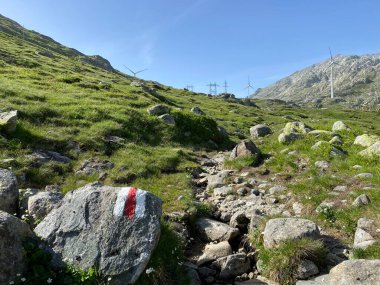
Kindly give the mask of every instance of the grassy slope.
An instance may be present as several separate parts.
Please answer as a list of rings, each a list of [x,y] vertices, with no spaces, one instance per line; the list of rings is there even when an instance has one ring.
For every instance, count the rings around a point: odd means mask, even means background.
[[[226,102],[220,99],[168,87],[152,82],[144,82],[145,88],[131,86],[132,78],[116,72],[112,72],[84,63],[77,58],[68,56],[57,48],[53,51],[54,59],[37,54],[46,49],[34,43],[23,41],[17,36],[0,33],[0,85],[1,111],[16,109],[20,111],[17,132],[0,141],[0,168],[12,167],[17,175],[25,174],[25,181],[20,187],[43,187],[48,184],[56,183],[66,192],[98,178],[74,175],[74,170],[87,158],[96,157],[114,162],[116,167],[110,171],[105,183],[110,185],[133,184],[152,191],[164,200],[164,210],[168,212],[187,209],[193,202],[188,168],[195,167],[198,153],[209,148],[208,140],[212,138],[223,148],[230,147],[231,143],[222,140],[215,135],[214,120],[232,134],[238,131],[248,136],[250,125],[266,122],[276,132],[258,143],[265,153],[276,154],[275,158],[265,166],[276,172],[295,174],[297,170],[292,162],[279,151],[284,148],[276,142],[276,135],[287,121],[301,120],[316,128],[328,129],[337,118],[343,120],[353,128],[354,133],[344,135],[345,146],[351,156],[346,160],[334,160],[331,174],[340,172],[339,180],[343,181],[353,175],[352,164],[357,162],[376,175],[373,181],[378,187],[380,181],[377,161],[362,161],[355,153],[360,149],[352,145],[353,135],[365,132],[380,134],[379,113],[335,109],[319,110],[290,108],[285,106],[263,101],[255,101],[256,106],[245,106],[241,100]],[[302,202],[310,191],[314,198],[310,203],[313,207],[326,196],[325,192],[338,182],[331,178],[322,178],[328,181],[320,181],[313,168],[302,174],[302,179],[290,187]],[[40,167],[33,167],[25,155],[36,149],[55,150],[73,159],[69,165],[48,164]],[[174,127],[166,125],[158,119],[147,114],[146,108],[159,103],[167,104],[179,123]],[[311,161],[310,165],[320,157],[309,150],[315,138],[306,142],[299,142],[288,147],[301,151],[300,158]],[[124,138],[125,142],[117,146],[111,145],[104,140],[109,134]],[[193,115],[188,111],[194,106],[200,106],[207,114],[206,118]],[[364,213],[360,211],[344,213],[343,221],[348,214],[350,221]],[[379,207],[379,199],[374,192],[370,192],[375,202],[371,209]],[[310,187],[303,186],[311,174],[314,179]],[[321,189],[321,184],[325,185],[321,194],[314,195],[313,189]],[[78,142],[82,152],[72,146],[72,141]],[[238,138],[232,135],[231,140],[237,142]],[[190,138],[184,135],[187,131],[191,132]],[[360,189],[354,188],[355,193],[361,193]],[[14,157],[12,162],[3,160]],[[178,196],[183,196],[183,200],[177,201]]]

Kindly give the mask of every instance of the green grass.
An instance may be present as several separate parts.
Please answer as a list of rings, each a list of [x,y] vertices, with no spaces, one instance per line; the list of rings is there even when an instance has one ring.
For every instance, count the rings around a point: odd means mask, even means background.
[[[236,170],[240,171],[245,168],[250,167],[257,165],[258,161],[257,157],[251,156],[245,156],[243,157],[239,157],[235,159],[230,160],[230,159],[225,160],[224,163],[224,168],[227,169]]]
[[[375,244],[369,246],[365,249],[354,249],[352,254],[354,259],[380,259],[380,242],[376,242]]]
[[[263,274],[272,280],[278,282],[282,285],[288,285],[295,284],[297,270],[301,260],[306,259],[314,262],[319,267],[323,265],[325,261],[326,250],[322,241],[316,240],[305,239],[286,241],[278,247],[271,249],[267,249],[261,248],[259,252],[259,258],[262,262]]]

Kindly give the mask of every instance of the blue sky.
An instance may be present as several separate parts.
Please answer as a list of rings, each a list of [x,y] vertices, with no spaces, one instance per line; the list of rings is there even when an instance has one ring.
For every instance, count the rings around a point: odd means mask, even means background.
[[[334,54],[363,54],[380,52],[380,39],[379,35],[380,21],[380,1],[376,0],[195,0],[75,0],[56,1],[48,0],[0,0],[0,13],[15,20],[27,28],[45,34],[66,45],[77,49],[86,54],[98,54],[108,59],[115,68],[127,73],[124,64],[135,70],[149,68],[146,72],[140,73],[142,78],[181,88],[192,84],[196,92],[208,92],[208,82],[215,82],[221,85],[226,79],[230,87],[229,91],[242,98],[247,95],[245,88],[249,75],[255,88],[264,87],[300,69],[328,58],[330,46]]]

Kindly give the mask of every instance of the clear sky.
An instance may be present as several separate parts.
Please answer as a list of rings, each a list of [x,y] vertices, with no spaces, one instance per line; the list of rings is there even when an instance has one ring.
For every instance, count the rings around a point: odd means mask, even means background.
[[[108,59],[114,67],[126,73],[125,65],[134,70],[149,69],[141,74],[143,79],[159,81],[164,84],[180,88],[192,84],[196,92],[208,92],[207,83],[216,82],[221,86],[226,79],[230,87],[228,91],[240,97],[247,96],[245,88],[249,75],[255,88],[267,86],[279,79],[307,66],[327,59],[329,55],[328,49],[330,46],[334,54],[363,54],[380,52],[380,0],[133,0],[67,0],[63,1],[45,0],[0,0],[0,13],[18,22],[28,28],[47,35],[64,44],[89,55],[98,54]]]

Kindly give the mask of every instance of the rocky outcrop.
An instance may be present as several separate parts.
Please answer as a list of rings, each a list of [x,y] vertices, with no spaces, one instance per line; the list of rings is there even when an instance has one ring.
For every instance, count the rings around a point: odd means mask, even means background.
[[[267,222],[264,232],[264,246],[267,248],[272,248],[278,246],[282,242],[289,240],[293,240],[297,239],[306,238],[316,239],[320,237],[319,229],[315,223],[309,220],[298,218],[278,218],[276,219],[272,219]]]
[[[28,199],[28,208],[29,214],[34,220],[35,221],[41,221],[51,210],[60,205],[61,201],[63,197],[62,193],[58,192],[54,192],[42,191],[41,192],[37,192],[35,195],[31,195]]]
[[[0,113],[0,131],[2,131],[8,134],[12,133],[16,130],[17,124],[18,113],[15,109],[14,111]]]
[[[0,284],[11,284],[12,280],[11,279],[25,270],[26,265],[22,243],[25,239],[33,237],[33,234],[27,224],[14,216],[5,212],[0,211]]]
[[[359,153],[360,155],[369,157],[376,156],[380,156],[380,141],[378,141],[366,149],[362,151]]]
[[[16,177],[11,171],[4,169],[0,169],[0,211],[9,212],[7,213],[13,214],[17,213],[18,209],[18,203],[19,195],[17,187],[17,181]]]
[[[285,126],[281,134],[279,135],[278,140],[281,143],[289,143],[299,139],[303,137],[303,133],[304,134],[308,133],[313,130],[312,128],[302,122],[288,122]]]
[[[350,130],[350,128],[342,121],[337,121],[333,124],[332,129],[333,132],[337,131]]]
[[[259,160],[261,156],[261,152],[259,148],[251,141],[247,140],[249,141],[243,141],[241,142],[237,145],[235,147],[232,151],[230,155],[230,159],[235,159],[240,157],[249,156],[255,157],[258,161]]]
[[[263,137],[272,133],[272,131],[267,125],[263,124],[258,124],[260,125],[256,125],[250,128],[250,134],[252,139],[255,139],[259,137]]]
[[[129,187],[115,187],[105,186],[99,183],[93,183],[68,193],[64,198],[61,205],[49,213],[35,229],[35,233],[42,238],[52,250],[54,261],[59,264],[61,259],[65,259],[70,265],[86,270],[92,267],[96,268],[101,275],[111,277],[115,284],[125,284],[134,283],[146,266],[159,239],[160,232],[161,200],[149,192]]]

